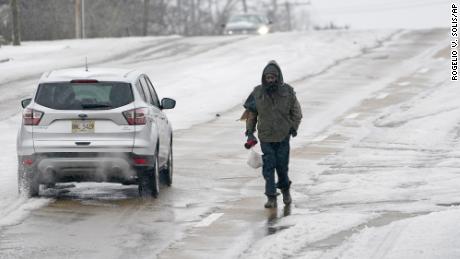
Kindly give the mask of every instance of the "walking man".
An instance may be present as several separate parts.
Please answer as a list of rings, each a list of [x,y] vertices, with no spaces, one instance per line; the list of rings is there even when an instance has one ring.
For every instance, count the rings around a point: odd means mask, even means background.
[[[283,82],[283,78],[281,70],[276,61],[270,61],[263,70],[262,77],[262,84],[254,88],[244,105],[246,112],[246,129],[247,143],[256,143],[257,140],[254,134],[257,126],[258,136],[260,140],[263,154],[263,176],[265,180],[265,194],[268,198],[264,208],[277,208],[277,193],[276,188],[281,189],[284,204],[289,205],[292,201],[290,194],[290,188],[291,182],[288,175],[288,170],[290,146],[290,136],[295,137],[302,118],[301,108],[293,88],[289,85]],[[278,177],[278,182],[275,184],[275,169]]]

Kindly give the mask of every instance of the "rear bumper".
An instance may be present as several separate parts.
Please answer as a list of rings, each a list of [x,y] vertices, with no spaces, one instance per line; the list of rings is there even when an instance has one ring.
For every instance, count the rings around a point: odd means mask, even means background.
[[[39,174],[39,182],[45,184],[50,183],[76,181],[79,182],[116,182],[129,184],[133,184],[137,183],[137,179],[138,173],[148,168],[153,167],[153,158],[145,156],[140,156],[130,152],[124,153],[99,153],[74,152],[70,153],[40,153],[29,156],[19,156],[18,161],[22,163],[27,160],[28,166],[33,167],[35,173]]]

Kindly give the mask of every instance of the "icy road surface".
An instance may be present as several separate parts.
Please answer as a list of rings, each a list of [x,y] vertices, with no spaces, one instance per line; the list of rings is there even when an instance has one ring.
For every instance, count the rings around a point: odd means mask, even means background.
[[[139,68],[147,71],[157,84],[161,95],[178,98],[178,108],[168,113],[175,125],[175,176],[172,188],[163,188],[157,201],[138,199],[137,187],[112,184],[62,184],[53,189],[44,190],[41,198],[23,200],[16,196],[15,132],[20,118],[17,114],[17,101],[31,90],[32,76],[39,70],[32,64],[28,75],[13,64],[2,64],[11,74],[11,81],[1,78],[2,106],[6,107],[0,123],[2,149],[0,183],[0,258],[460,258],[460,232],[455,228],[460,211],[456,207],[460,202],[460,167],[458,147],[460,118],[459,88],[449,81],[448,30],[425,30],[392,32],[334,32],[272,35],[265,37],[168,38],[148,39],[151,44],[128,46],[113,57],[99,56],[95,64]],[[243,150],[243,124],[235,120],[241,115],[241,103],[260,78],[260,70],[270,58],[276,58],[284,69],[286,80],[295,87],[305,117],[298,137],[292,140],[291,177],[293,181],[293,206],[264,210],[263,181],[259,171],[250,169],[245,163],[247,152]],[[59,50],[74,58],[82,47],[78,41],[59,42],[70,47]],[[0,55],[17,56],[11,60],[27,60],[27,55],[3,48]],[[75,65],[70,58],[60,66]],[[43,55],[43,48],[38,47],[36,55]],[[45,67],[54,67],[51,61]]]

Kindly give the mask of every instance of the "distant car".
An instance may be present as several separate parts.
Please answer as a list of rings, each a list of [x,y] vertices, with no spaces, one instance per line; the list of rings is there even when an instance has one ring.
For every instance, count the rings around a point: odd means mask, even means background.
[[[173,99],[165,98],[159,101],[156,91],[147,74],[134,70],[110,69],[72,69],[47,72],[41,78],[33,98],[22,100],[23,112],[23,121],[17,137],[18,175],[19,192],[29,197],[39,195],[39,184],[52,186],[56,183],[73,181],[80,182],[90,181],[103,182],[115,182],[125,184],[138,184],[140,196],[158,197],[160,180],[169,186],[172,182],[173,172],[173,133],[171,125],[163,110],[174,108],[176,103]]]
[[[241,34],[257,34],[262,35],[271,32],[271,25],[272,23],[266,16],[258,14],[239,14],[237,15],[231,16],[227,23],[223,25],[224,29],[224,34],[228,35]]]

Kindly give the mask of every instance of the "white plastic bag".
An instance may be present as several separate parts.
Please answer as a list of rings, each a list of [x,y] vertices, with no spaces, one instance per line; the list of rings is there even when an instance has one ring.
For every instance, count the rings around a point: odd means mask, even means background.
[[[249,158],[248,156],[247,164],[251,167],[255,169],[262,167],[263,163],[262,157],[261,154],[257,152],[253,149],[251,149],[249,153]]]

